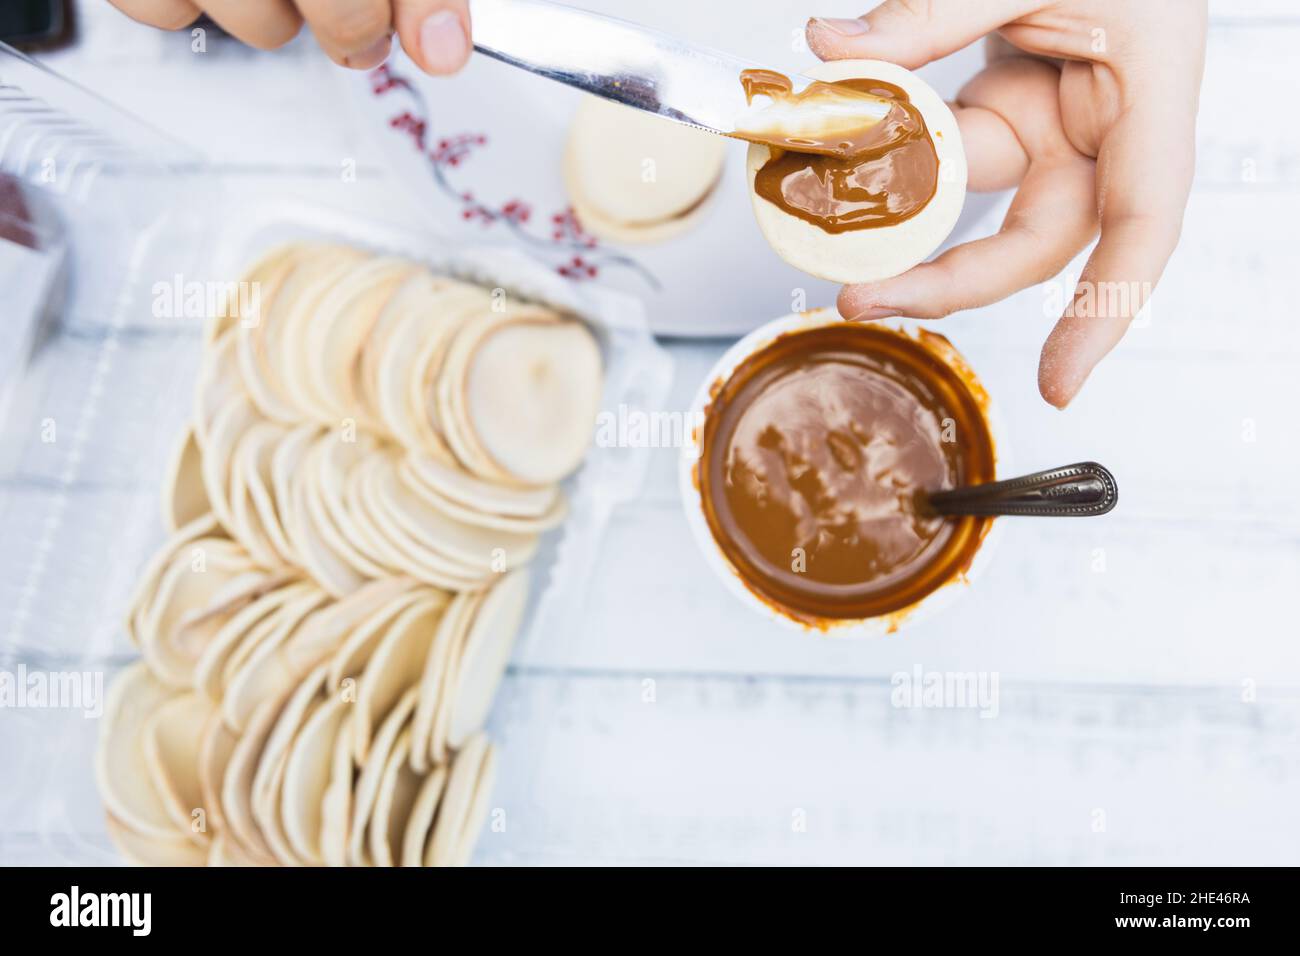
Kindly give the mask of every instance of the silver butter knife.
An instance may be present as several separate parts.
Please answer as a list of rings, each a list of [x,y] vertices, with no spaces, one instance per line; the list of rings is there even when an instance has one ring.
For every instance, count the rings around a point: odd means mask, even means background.
[[[738,122],[751,112],[741,82],[741,72],[762,66],[727,54],[690,45],[674,37],[627,21],[544,0],[471,0],[471,14],[474,48],[483,54],[593,94],[696,127],[724,135],[738,133]],[[801,90],[812,80],[797,74],[791,77],[794,92]]]

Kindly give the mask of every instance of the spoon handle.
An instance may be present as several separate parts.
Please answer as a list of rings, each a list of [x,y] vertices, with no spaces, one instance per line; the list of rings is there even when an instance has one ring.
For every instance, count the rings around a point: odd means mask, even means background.
[[[928,504],[935,513],[948,515],[995,516],[999,515],[1034,516],[1093,516],[1105,514],[1114,508],[1118,499],[1117,485],[1112,473],[1096,462],[1082,462],[1005,480],[953,489],[928,496]]]

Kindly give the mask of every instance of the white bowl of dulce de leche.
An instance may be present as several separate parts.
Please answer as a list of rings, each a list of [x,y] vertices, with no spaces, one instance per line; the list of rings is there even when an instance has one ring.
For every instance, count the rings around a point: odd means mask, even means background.
[[[859,636],[892,633],[951,603],[977,578],[989,559],[995,522],[990,518],[937,516],[925,509],[924,494],[995,480],[1006,459],[1004,434],[986,390],[950,341],[907,320],[870,323],[846,323],[832,310],[820,309],[773,320],[741,339],[721,357],[699,388],[688,420],[698,423],[679,469],[679,484],[691,531],[706,560],[730,591],[759,614],[805,632]]]

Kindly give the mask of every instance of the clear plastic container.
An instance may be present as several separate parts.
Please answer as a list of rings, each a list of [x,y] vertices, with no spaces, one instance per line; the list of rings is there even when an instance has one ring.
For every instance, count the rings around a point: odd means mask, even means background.
[[[443,243],[434,235],[399,230],[271,197],[247,208],[232,206],[203,159],[158,131],[0,44],[0,172],[18,182],[28,206],[39,210],[40,241],[14,255],[20,267],[0,273],[0,303],[36,299],[11,341],[22,342],[0,388],[0,681],[61,680],[101,696],[119,669],[137,656],[120,626],[139,570],[163,537],[158,490],[167,457],[189,413],[202,344],[201,322],[153,306],[163,287],[179,280],[234,280],[257,253],[286,238],[324,236],[425,262],[436,270],[501,287],[584,317],[599,331],[607,361],[603,407],[662,405],[671,379],[671,361],[648,332],[641,304],[623,294],[567,281],[514,249]],[[82,707],[43,707],[0,705],[0,761],[9,784],[0,789],[0,863],[114,863],[91,770],[99,722]],[[520,641],[561,640],[582,608],[583,589],[610,511],[637,493],[648,463],[648,449],[594,448],[570,485],[571,516],[545,542],[535,562],[534,596]],[[0,219],[0,244],[12,242]]]

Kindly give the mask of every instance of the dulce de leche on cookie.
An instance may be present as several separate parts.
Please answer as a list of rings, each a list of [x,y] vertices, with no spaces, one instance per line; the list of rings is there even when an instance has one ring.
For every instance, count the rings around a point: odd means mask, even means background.
[[[746,70],[740,77],[748,99],[766,95],[773,104],[755,114],[736,135],[770,147],[772,155],[756,174],[754,192],[786,212],[831,233],[892,226],[915,216],[932,200],[938,187],[939,159],[924,118],[903,88],[877,79],[847,79],[833,82],[815,81],[796,94],[786,76],[768,70]]]

